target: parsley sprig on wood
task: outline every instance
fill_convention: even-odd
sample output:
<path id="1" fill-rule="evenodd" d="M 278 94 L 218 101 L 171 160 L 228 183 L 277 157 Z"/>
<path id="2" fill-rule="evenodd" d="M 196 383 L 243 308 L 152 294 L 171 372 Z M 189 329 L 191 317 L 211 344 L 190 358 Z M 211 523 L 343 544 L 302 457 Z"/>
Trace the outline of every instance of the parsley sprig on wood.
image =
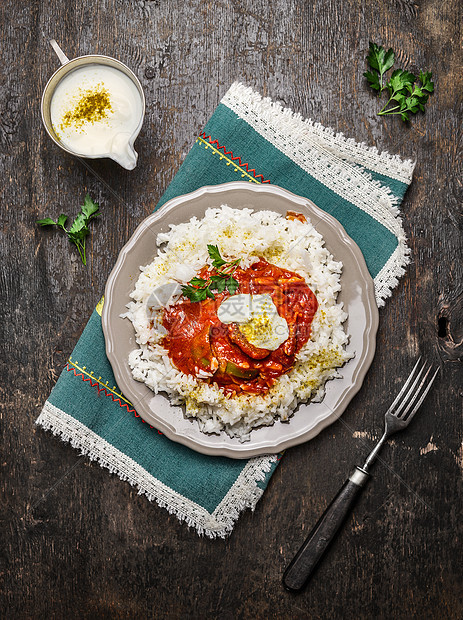
<path id="1" fill-rule="evenodd" d="M 212 264 L 216 272 L 207 279 L 196 277 L 192 278 L 188 284 L 182 286 L 182 291 L 185 296 L 193 302 L 203 301 L 207 298 L 215 299 L 214 291 L 221 293 L 227 289 L 232 296 L 235 293 L 239 285 L 238 281 L 232 276 L 238 266 L 240 259 L 232 261 L 227 261 L 223 259 L 217 246 L 208 244 L 207 247 L 209 255 L 212 260 Z"/>
<path id="2" fill-rule="evenodd" d="M 391 48 L 386 51 L 383 47 L 370 42 L 369 51 L 367 58 L 368 64 L 372 70 L 364 73 L 370 87 L 378 93 L 379 98 L 385 90 L 389 95 L 388 101 L 377 114 L 381 116 L 390 115 L 400 115 L 403 121 L 409 121 L 409 114 L 415 114 L 419 111 L 424 111 L 424 107 L 428 100 L 430 94 L 434 93 L 434 85 L 432 81 L 432 73 L 420 71 L 417 78 L 413 73 L 400 69 L 394 70 L 388 80 L 386 74 L 393 66 L 395 59 L 395 53 Z"/>
<path id="3" fill-rule="evenodd" d="M 68 216 L 64 214 L 59 215 L 57 222 L 50 218 L 46 218 L 36 221 L 41 226 L 56 225 L 66 233 L 70 241 L 75 244 L 84 265 L 86 265 L 86 238 L 90 231 L 88 225 L 91 220 L 99 215 L 99 207 L 98 203 L 93 202 L 88 193 L 84 200 L 84 205 L 81 206 L 81 212 L 77 215 L 69 229 L 65 226 Z"/>

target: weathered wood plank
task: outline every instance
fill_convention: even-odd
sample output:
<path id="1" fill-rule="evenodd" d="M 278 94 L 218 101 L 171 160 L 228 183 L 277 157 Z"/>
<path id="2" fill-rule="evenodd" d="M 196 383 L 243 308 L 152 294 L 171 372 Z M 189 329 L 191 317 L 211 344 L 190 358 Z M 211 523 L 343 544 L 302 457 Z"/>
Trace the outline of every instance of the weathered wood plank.
<path id="1" fill-rule="evenodd" d="M 461 369 L 462 269 L 461 253 L 462 105 L 461 3 L 433 0 L 364 1 L 241 0 L 213 2 L 161 0 L 56 2 L 5 0 L 0 7 L 2 30 L 0 93 L 0 165 L 3 175 L 0 250 L 2 373 L 2 524 L 1 612 L 8 618 L 186 618 L 357 618 L 462 617 L 461 535 L 462 404 Z M 403 204 L 403 220 L 413 258 L 406 275 L 381 313 L 377 355 L 364 385 L 340 421 L 306 445 L 288 451 L 254 514 L 244 514 L 228 541 L 205 540 L 65 444 L 34 428 L 33 422 L 101 294 L 117 254 L 141 219 L 152 210 L 224 92 L 237 78 L 299 112 L 359 140 L 417 160 L 415 178 Z M 129 64 L 141 79 L 147 98 L 146 122 L 136 144 L 141 162 L 130 174 L 108 161 L 91 164 L 99 179 L 76 160 L 60 152 L 47 137 L 40 122 L 40 93 L 58 63 L 46 41 L 54 36 L 70 57 L 96 51 L 114 56 Z M 421 415 L 420 423 L 387 448 L 355 512 L 306 592 L 295 598 L 281 588 L 281 575 L 298 546 L 347 475 L 382 432 L 380 408 L 388 403 L 419 351 L 441 362 L 442 374 Z M 432 69 L 437 87 L 426 112 L 406 126 L 399 120 L 377 118 L 378 102 L 364 84 L 365 57 L 369 39 L 395 48 L 407 69 Z M 65 210 L 75 214 L 86 191 L 101 203 L 103 215 L 93 226 L 87 270 L 83 268 L 67 239 L 51 231 L 36 229 L 35 219 Z"/>

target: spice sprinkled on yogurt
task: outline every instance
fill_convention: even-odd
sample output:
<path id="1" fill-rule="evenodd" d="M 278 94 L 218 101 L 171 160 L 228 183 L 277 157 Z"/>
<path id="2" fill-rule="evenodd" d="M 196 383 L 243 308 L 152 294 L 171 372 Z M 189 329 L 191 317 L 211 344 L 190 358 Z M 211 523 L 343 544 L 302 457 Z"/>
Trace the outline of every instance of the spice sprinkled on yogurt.
<path id="1" fill-rule="evenodd" d="M 103 119 L 108 118 L 109 114 L 112 110 L 111 99 L 109 91 L 104 87 L 103 83 L 98 83 L 96 87 L 85 90 L 81 89 L 81 96 L 74 107 L 69 110 L 64 114 L 60 128 L 62 132 L 67 128 L 73 127 L 77 129 L 82 128 L 86 122 L 90 123 L 94 123 Z"/>

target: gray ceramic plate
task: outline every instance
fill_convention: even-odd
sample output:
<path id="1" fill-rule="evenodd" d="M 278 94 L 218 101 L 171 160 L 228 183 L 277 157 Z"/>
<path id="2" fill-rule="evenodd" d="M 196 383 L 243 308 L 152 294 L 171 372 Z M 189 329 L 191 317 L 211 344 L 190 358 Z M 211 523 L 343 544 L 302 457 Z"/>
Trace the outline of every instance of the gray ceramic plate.
<path id="1" fill-rule="evenodd" d="M 202 453 L 235 458 L 244 458 L 277 452 L 311 439 L 341 415 L 349 402 L 359 389 L 374 356 L 378 316 L 373 284 L 360 249 L 346 234 L 339 222 L 306 199 L 273 185 L 256 185 L 245 182 L 233 182 L 220 185 L 204 187 L 190 194 L 178 197 L 168 202 L 159 210 L 142 222 L 121 252 L 107 282 L 102 317 L 107 353 L 119 387 L 143 419 L 161 431 L 169 438 Z M 222 203 L 237 208 L 251 207 L 256 210 L 270 210 L 283 214 L 288 210 L 295 210 L 307 216 L 318 232 L 323 235 L 326 246 L 336 259 L 343 263 L 341 300 L 349 316 L 345 325 L 350 338 L 348 349 L 356 354 L 341 370 L 343 378 L 329 381 L 326 385 L 326 395 L 321 403 L 300 404 L 288 423 L 277 422 L 272 426 L 252 430 L 250 442 L 243 443 L 229 437 L 224 433 L 207 435 L 200 432 L 197 422 L 186 418 L 181 407 L 171 405 L 167 395 L 155 394 L 144 384 L 134 380 L 127 362 L 129 352 L 137 347 L 133 328 L 130 320 L 120 318 L 130 300 L 129 296 L 140 273 L 139 268 L 151 262 L 156 253 L 156 238 L 158 234 L 169 230 L 169 225 L 188 221 L 193 215 L 201 219 L 208 207 L 219 207 Z"/>

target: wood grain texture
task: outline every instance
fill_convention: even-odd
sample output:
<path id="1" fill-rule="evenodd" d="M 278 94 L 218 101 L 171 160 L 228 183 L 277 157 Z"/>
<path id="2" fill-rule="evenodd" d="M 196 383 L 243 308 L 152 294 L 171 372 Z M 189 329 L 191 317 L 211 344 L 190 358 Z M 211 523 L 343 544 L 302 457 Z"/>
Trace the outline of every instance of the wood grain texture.
<path id="1" fill-rule="evenodd" d="M 0 577 L 0 616 L 7 618 L 263 618 L 459 618 L 463 615 L 461 555 L 462 531 L 462 225 L 462 4 L 448 0 L 316 0 L 184 0 L 84 0 L 74 1 L 4 0 L 0 5 L 1 24 L 0 124 L 2 211 L 0 254 L 2 375 L 1 398 L 2 545 Z M 255 512 L 243 514 L 229 540 L 204 540 L 126 484 L 34 426 L 34 421 L 98 299 L 119 251 L 142 218 L 150 213 L 223 94 L 236 78 L 305 115 L 361 141 L 417 160 L 414 180 L 401 210 L 413 258 L 407 272 L 380 315 L 377 354 L 362 389 L 343 416 L 310 443 L 288 451 Z M 93 172 L 62 152 L 47 138 L 40 119 L 40 96 L 49 76 L 58 66 L 47 39 L 56 38 L 69 57 L 95 52 L 118 57 L 138 74 L 147 98 L 146 121 L 136 144 L 140 157 L 138 169 L 128 173 L 107 160 L 89 164 Z M 283 590 L 280 577 L 297 549 L 351 470 L 366 455 L 382 430 L 382 410 L 390 401 L 419 351 L 441 364 L 440 378 L 420 413 L 420 422 L 388 446 L 353 514 L 305 593 L 295 596 Z M 406 68 L 432 70 L 437 88 L 425 112 L 406 126 L 398 119 L 377 117 L 378 102 L 363 81 L 369 39 L 394 48 Z M 86 191 L 102 204 L 103 217 L 94 222 L 86 270 L 64 236 L 34 226 L 38 217 L 76 211 Z"/>

